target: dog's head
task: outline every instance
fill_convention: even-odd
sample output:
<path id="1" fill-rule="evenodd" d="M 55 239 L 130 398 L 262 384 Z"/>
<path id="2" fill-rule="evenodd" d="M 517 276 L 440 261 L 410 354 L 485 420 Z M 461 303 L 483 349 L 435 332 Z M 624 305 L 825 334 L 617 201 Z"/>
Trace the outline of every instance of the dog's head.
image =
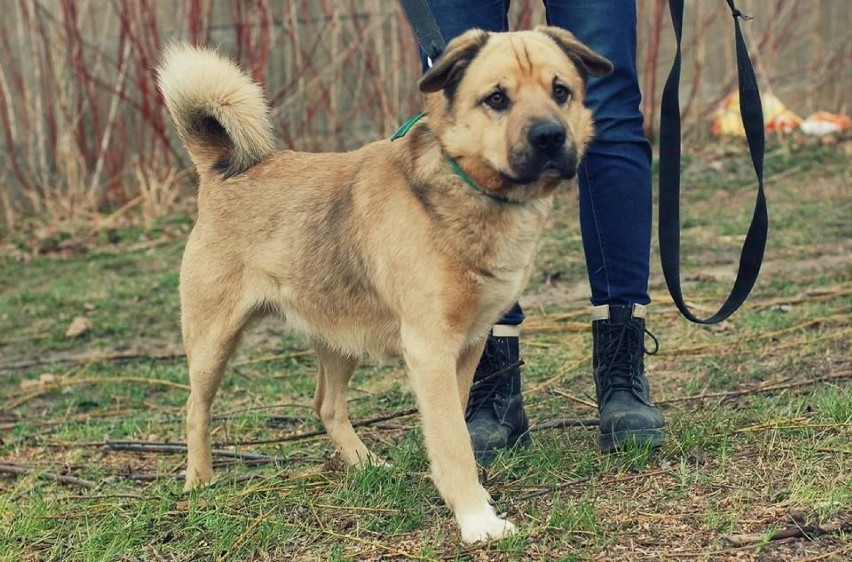
<path id="1" fill-rule="evenodd" d="M 454 39 L 431 69 L 424 74 L 419 83 L 420 91 L 429 94 L 427 104 L 430 125 L 448 154 L 456 158 L 475 181 L 485 189 L 516 200 L 535 198 L 550 193 L 560 181 L 574 177 L 586 145 L 594 134 L 591 112 L 584 105 L 585 84 L 589 75 L 600 76 L 611 72 L 613 64 L 581 43 L 569 32 L 560 28 L 541 26 L 532 31 L 499 33 L 471 30 Z"/>

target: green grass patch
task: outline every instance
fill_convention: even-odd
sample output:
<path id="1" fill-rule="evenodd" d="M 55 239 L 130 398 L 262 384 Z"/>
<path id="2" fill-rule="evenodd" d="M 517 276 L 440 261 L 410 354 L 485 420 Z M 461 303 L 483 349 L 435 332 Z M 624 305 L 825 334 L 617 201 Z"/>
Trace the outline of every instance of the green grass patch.
<path id="1" fill-rule="evenodd" d="M 356 429 L 366 443 L 393 466 L 341 471 L 327 437 L 300 437 L 323 428 L 311 410 L 316 366 L 304 343 L 277 333 L 275 325 L 260 325 L 232 362 L 214 407 L 213 438 L 223 450 L 268 455 L 266 462 L 245 462 L 217 455 L 215 485 L 187 494 L 182 491 L 183 453 L 115 450 L 105 442 L 183 443 L 187 368 L 180 354 L 178 272 L 184 238 L 167 235 L 185 229 L 185 217 L 167 221 L 147 234 L 131 229 L 104 232 L 99 245 L 85 255 L 4 261 L 0 281 L 0 463 L 27 469 L 29 475 L 0 474 L 0 560 L 519 560 L 662 559 L 679 552 L 720 561 L 728 554 L 766 560 L 839 559 L 851 552 L 852 486 L 849 476 L 852 436 L 852 390 L 848 347 L 852 286 L 847 163 L 840 147 L 775 147 L 766 155 L 772 234 L 763 274 L 747 306 L 724 324 L 713 329 L 686 324 L 667 298 L 655 263 L 648 327 L 662 343 L 659 355 L 646 358 L 653 397 L 666 414 L 670 438 L 660 450 L 603 455 L 598 451 L 596 424 L 534 430 L 532 446 L 500 455 L 481 475 L 498 508 L 519 525 L 519 534 L 493 544 L 466 547 L 430 479 L 417 416 L 402 416 Z M 586 281 L 574 199 L 561 196 L 551 229 L 546 232 L 529 293 L 528 322 L 523 341 L 525 399 L 532 422 L 595 418 L 589 330 L 581 329 L 587 304 L 574 288 Z M 691 155 L 683 173 L 690 186 L 684 214 L 685 287 L 703 315 L 726 295 L 753 200 L 749 164 L 744 154 Z M 415 407 L 401 364 L 390 362 L 360 367 L 350 386 L 351 419 L 366 420 Z M 772 531 L 792 527 L 794 520 L 841 530 L 805 539 L 771 540 Z M 64 334 L 74 316 L 87 316 L 92 327 L 75 339 Z M 758 536 L 754 544 L 733 549 L 729 537 L 742 534 Z M 93 490 L 57 481 L 54 476 L 71 476 L 93 482 Z"/>

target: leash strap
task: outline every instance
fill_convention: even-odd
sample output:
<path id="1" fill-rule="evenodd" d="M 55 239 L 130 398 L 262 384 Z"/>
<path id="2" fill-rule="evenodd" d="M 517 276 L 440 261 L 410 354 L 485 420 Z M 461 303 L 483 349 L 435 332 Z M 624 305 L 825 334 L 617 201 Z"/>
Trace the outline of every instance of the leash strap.
<path id="1" fill-rule="evenodd" d="M 740 26 L 740 19 L 749 19 L 736 8 L 733 0 L 727 0 L 734 19 L 740 109 L 749 149 L 758 183 L 757 196 L 751 223 L 742 247 L 736 279 L 730 294 L 716 313 L 705 319 L 695 317 L 685 303 L 680 284 L 680 196 L 681 130 L 680 126 L 679 87 L 681 64 L 681 46 L 684 0 L 668 0 L 676 37 L 677 47 L 673 65 L 662 94 L 660 131 L 659 214 L 659 239 L 662 268 L 669 291 L 677 307 L 688 320 L 700 324 L 713 324 L 723 321 L 739 308 L 747 298 L 757 279 L 765 250 L 768 232 L 768 217 L 763 178 L 763 163 L 765 148 L 763 113 L 757 82 Z"/>
<path id="2" fill-rule="evenodd" d="M 419 45 L 432 62 L 436 61 L 442 53 L 446 44 L 431 10 L 426 0 L 399 0 L 405 11 L 411 27 Z"/>

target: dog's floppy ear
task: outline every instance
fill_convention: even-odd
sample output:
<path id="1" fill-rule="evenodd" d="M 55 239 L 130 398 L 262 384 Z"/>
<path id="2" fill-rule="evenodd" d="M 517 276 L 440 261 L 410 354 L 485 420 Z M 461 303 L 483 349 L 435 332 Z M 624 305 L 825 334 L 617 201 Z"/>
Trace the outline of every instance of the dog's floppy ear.
<path id="1" fill-rule="evenodd" d="M 539 26 L 534 29 L 544 34 L 551 38 L 565 53 L 568 56 L 580 66 L 581 70 L 585 70 L 589 74 L 595 76 L 603 76 L 609 74 L 613 69 L 613 65 L 609 60 L 593 51 L 581 42 L 570 32 L 562 28 L 553 26 Z"/>
<path id="2" fill-rule="evenodd" d="M 479 29 L 472 29 L 451 40 L 444 52 L 433 65 L 422 77 L 419 82 L 419 88 L 421 92 L 428 93 L 444 90 L 453 90 L 463 76 L 464 71 L 488 40 L 488 33 Z"/>

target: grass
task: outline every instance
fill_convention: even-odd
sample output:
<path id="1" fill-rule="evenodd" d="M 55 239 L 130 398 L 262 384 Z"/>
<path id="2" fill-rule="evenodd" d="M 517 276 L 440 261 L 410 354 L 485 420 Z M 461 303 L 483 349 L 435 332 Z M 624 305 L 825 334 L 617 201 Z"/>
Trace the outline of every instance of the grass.
<path id="1" fill-rule="evenodd" d="M 261 323 L 232 362 L 215 407 L 214 438 L 220 449 L 268 455 L 260 464 L 217 456 L 217 483 L 186 495 L 179 475 L 185 459 L 181 453 L 121 451 L 103 445 L 109 441 L 182 443 L 186 377 L 178 330 L 177 272 L 188 223 L 176 219 L 157 225 L 154 231 L 127 230 L 100 240 L 84 254 L 50 254 L 25 261 L 5 260 L 0 276 L 0 463 L 30 469 L 31 475 L 0 475 L 0 560 L 628 560 L 655 559 L 843 560 L 852 554 L 852 399 L 849 314 L 852 308 L 851 206 L 846 145 L 797 148 L 774 146 L 767 161 L 772 234 L 762 277 L 746 307 L 721 326 L 709 328 L 687 324 L 673 307 L 655 270 L 650 326 L 661 342 L 660 354 L 647 360 L 654 397 L 666 414 L 671 435 L 662 450 L 600 455 L 594 428 L 538 429 L 531 447 L 502 455 L 481 473 L 499 508 L 520 525 L 521 534 L 487 546 L 461 546 L 455 526 L 431 483 L 416 416 L 401 416 L 357 429 L 367 444 L 394 467 L 341 471 L 326 436 L 298 437 L 323 429 L 311 410 L 315 361 L 302 342 L 278 335 L 275 323 Z M 527 301 L 528 317 L 523 344 L 526 404 L 532 421 L 594 417 L 585 296 L 575 290 L 585 281 L 573 196 L 561 197 L 553 226 L 546 234 Z M 747 211 L 753 199 L 743 155 L 694 153 L 685 171 L 693 192 L 685 191 L 690 227 L 684 230 L 684 246 L 690 257 L 684 272 L 686 295 L 704 314 L 727 293 L 738 241 L 749 219 Z M 350 405 L 352 420 L 366 420 L 415 407 L 400 364 L 390 363 L 363 367 L 351 384 Z M 834 531 L 776 540 L 775 531 L 810 524 Z M 82 314 L 93 327 L 75 340 L 64 336 L 71 319 Z M 92 490 L 38 477 L 44 473 L 78 477 L 96 484 Z M 721 159 L 723 183 L 707 161 Z M 752 537 L 742 546 L 731 541 L 733 534 Z"/>

